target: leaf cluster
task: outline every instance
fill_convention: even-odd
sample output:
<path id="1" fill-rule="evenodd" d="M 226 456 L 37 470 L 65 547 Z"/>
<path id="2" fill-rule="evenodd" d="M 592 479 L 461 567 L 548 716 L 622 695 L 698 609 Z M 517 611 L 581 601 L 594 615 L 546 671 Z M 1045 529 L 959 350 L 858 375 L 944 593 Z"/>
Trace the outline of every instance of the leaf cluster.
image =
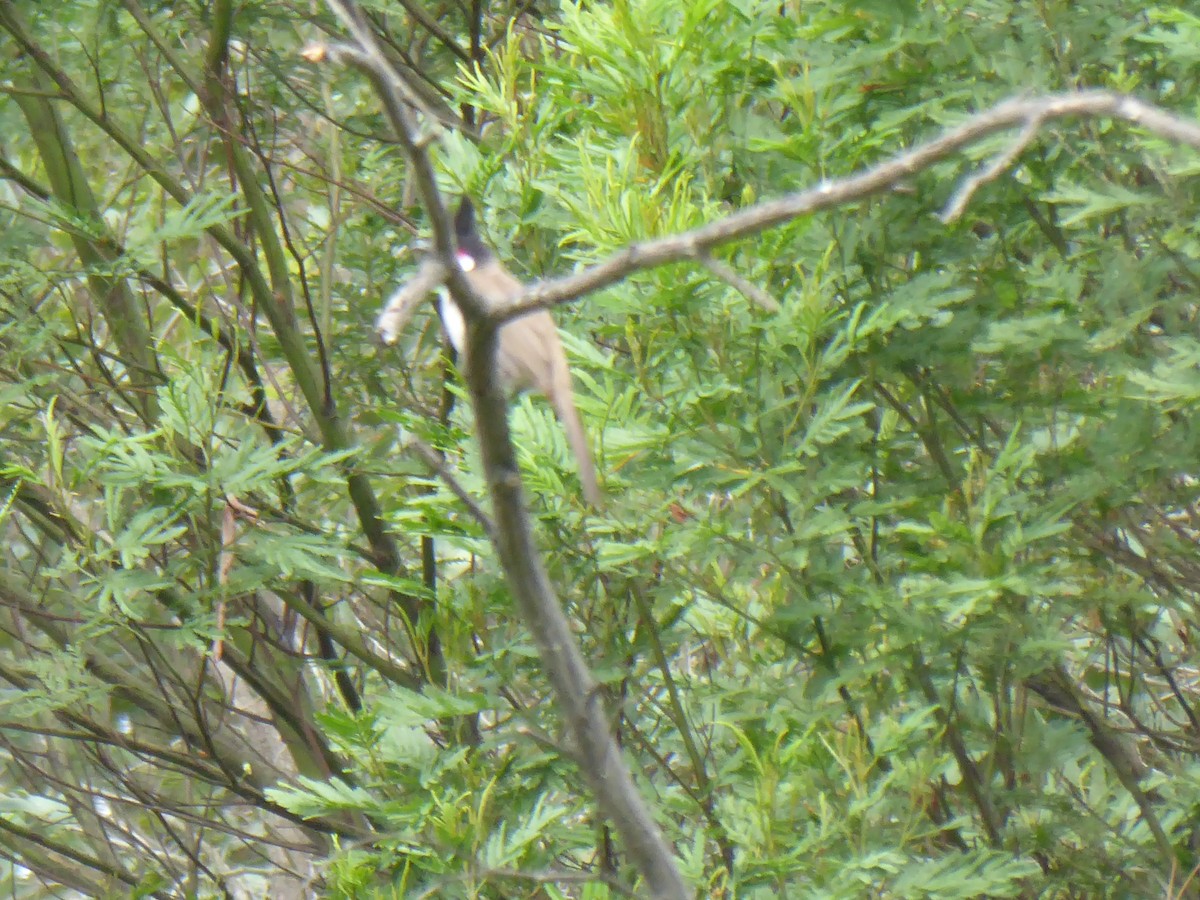
<path id="1" fill-rule="evenodd" d="M 1004 134 L 918 174 L 900 192 L 790 223 L 719 251 L 720 260 L 780 302 L 769 314 L 698 262 L 645 271 L 557 313 L 609 502 L 585 509 L 563 437 L 541 400 L 521 397 L 510 414 L 546 563 L 601 687 L 597 695 L 690 882 L 712 897 L 1194 896 L 1200 721 L 1192 648 L 1198 594 L 1196 436 L 1200 195 L 1195 154 L 1107 120 L 1049 127 L 948 226 L 936 215 L 964 178 L 1011 145 Z M 0 149 L 0 624 L 0 887 L 14 895 L 275 896 L 312 889 L 333 897 L 620 897 L 635 876 L 589 796 L 480 521 L 412 446 L 420 438 L 466 495 L 485 494 L 470 415 L 430 310 L 393 350 L 372 343 L 370 325 L 384 295 L 412 272 L 424 219 L 372 95 L 356 73 L 309 67 L 298 51 L 338 26 L 308 4 L 71 3 L 58 10 L 0 0 L 3 145 Z M 523 278 L 570 271 L 640 240 L 680 232 L 757 201 L 862 170 L 1015 93 L 1090 86 L 1126 91 L 1195 117 L 1200 14 L 1191 4 L 941 2 L 640 0 L 538 4 L 364 3 L 388 50 L 448 128 L 432 149 L 444 189 L 475 196 L 498 254 Z"/>

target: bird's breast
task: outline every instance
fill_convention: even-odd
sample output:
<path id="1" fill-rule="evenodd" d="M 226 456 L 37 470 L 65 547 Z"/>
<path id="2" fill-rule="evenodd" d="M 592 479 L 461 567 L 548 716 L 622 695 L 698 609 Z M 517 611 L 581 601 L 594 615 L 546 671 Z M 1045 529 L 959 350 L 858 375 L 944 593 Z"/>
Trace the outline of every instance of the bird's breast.
<path id="1" fill-rule="evenodd" d="M 465 342 L 465 323 L 462 313 L 458 306 L 450 296 L 447 288 L 441 287 L 438 294 L 438 303 L 439 315 L 448 337 L 455 350 L 462 354 Z"/>

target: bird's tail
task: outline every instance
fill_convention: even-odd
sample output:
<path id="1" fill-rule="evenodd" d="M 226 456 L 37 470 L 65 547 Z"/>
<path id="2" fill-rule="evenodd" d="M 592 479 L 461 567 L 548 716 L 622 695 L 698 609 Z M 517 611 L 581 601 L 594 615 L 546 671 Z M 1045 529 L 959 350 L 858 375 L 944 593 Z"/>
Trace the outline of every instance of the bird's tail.
<path id="1" fill-rule="evenodd" d="M 597 481 L 596 472 L 588 440 L 570 391 L 567 391 L 557 404 L 557 413 L 562 424 L 569 444 L 576 460 L 585 499 L 591 506 L 599 508 L 601 502 L 601 495 Z"/>

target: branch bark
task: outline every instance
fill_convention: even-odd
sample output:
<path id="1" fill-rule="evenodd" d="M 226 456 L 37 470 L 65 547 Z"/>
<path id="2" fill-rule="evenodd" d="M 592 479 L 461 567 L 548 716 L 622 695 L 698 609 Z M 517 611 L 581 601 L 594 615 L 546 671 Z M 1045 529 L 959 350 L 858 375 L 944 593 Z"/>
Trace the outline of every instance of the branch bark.
<path id="1" fill-rule="evenodd" d="M 1048 121 L 1075 116 L 1110 116 L 1141 127 L 1153 134 L 1200 149 L 1200 125 L 1123 94 L 1095 91 L 1011 99 L 974 116 L 940 136 L 861 173 L 755 205 L 688 232 L 628 246 L 610 258 L 579 273 L 534 284 L 523 295 L 501 309 L 488 310 L 472 294 L 455 264 L 447 216 L 422 136 L 403 97 L 402 85 L 348 0 L 326 0 L 353 36 L 357 45 L 318 49 L 307 54 L 314 62 L 327 55 L 362 69 L 372 80 L 406 152 L 431 221 L 436 255 L 420 286 L 440 273 L 465 316 L 470 358 L 480 361 L 467 372 L 486 475 L 496 513 L 493 541 L 523 617 L 534 636 L 589 784 L 656 897 L 689 896 L 670 850 L 638 794 L 595 697 L 596 685 L 578 649 L 536 549 L 508 430 L 505 401 L 492 377 L 496 332 L 504 322 L 530 312 L 577 299 L 618 282 L 641 270 L 696 259 L 735 285 L 730 271 L 715 268 L 709 254 L 714 248 L 816 212 L 841 206 L 890 190 L 922 170 L 993 133 L 1017 127 L 1022 129 L 1004 152 L 967 179 L 951 197 L 941 218 L 947 222 L 962 214 L 976 191 L 1011 167 Z M 395 330 L 404 318 L 398 311 L 412 299 L 390 305 L 380 324 Z M 993 841 L 997 840 L 999 818 L 985 796 L 981 807 Z M 739 287 L 757 303 L 770 308 L 774 300 Z"/>
<path id="2" fill-rule="evenodd" d="M 1200 123 L 1174 115 L 1132 96 L 1106 91 L 1089 91 L 1010 99 L 973 117 L 938 137 L 863 172 L 745 208 L 696 229 L 651 241 L 631 244 L 604 261 L 575 274 L 537 282 L 511 304 L 491 314 L 498 324 L 536 310 L 572 301 L 620 282 L 635 272 L 695 259 L 716 247 L 758 233 L 800 217 L 851 203 L 892 189 L 915 174 L 994 133 L 1019 126 L 1023 129 L 1012 149 L 966 182 L 967 196 L 956 195 L 943 217 L 961 212 L 974 189 L 995 178 L 1029 144 L 1038 128 L 1051 120 L 1081 116 L 1106 116 L 1132 123 L 1160 137 L 1200 149 Z"/>
<path id="3" fill-rule="evenodd" d="M 525 504 L 507 420 L 507 399 L 493 376 L 498 320 L 488 315 L 487 305 L 472 292 L 454 258 L 454 243 L 448 214 L 438 189 L 432 162 L 426 151 L 427 138 L 419 131 L 400 79 L 383 55 L 374 36 L 351 0 L 326 0 L 332 10 L 353 37 L 355 44 L 328 48 L 329 58 L 356 66 L 370 78 L 408 158 L 412 174 L 431 223 L 435 258 L 444 265 L 448 289 L 462 310 L 467 328 L 468 355 L 474 362 L 467 376 L 487 480 L 493 501 L 496 530 L 494 544 L 526 626 L 534 637 L 585 777 L 604 814 L 610 818 L 653 896 L 665 900 L 685 900 L 693 895 L 681 876 L 674 854 L 635 785 L 598 700 L 597 683 L 589 671 L 540 558 Z M 319 48 L 306 54 L 314 62 L 324 57 Z"/>

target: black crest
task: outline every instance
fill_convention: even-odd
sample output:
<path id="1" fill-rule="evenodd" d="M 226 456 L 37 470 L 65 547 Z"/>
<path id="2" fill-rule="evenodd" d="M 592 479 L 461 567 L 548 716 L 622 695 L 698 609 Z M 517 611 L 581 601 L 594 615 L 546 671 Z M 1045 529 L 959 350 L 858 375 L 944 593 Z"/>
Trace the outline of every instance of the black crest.
<path id="1" fill-rule="evenodd" d="M 477 229 L 474 205 L 468 197 L 464 196 L 461 201 L 454 220 L 454 224 L 457 247 L 460 253 L 464 253 L 477 263 L 484 262 L 492 256 L 491 251 L 484 242 Z"/>

